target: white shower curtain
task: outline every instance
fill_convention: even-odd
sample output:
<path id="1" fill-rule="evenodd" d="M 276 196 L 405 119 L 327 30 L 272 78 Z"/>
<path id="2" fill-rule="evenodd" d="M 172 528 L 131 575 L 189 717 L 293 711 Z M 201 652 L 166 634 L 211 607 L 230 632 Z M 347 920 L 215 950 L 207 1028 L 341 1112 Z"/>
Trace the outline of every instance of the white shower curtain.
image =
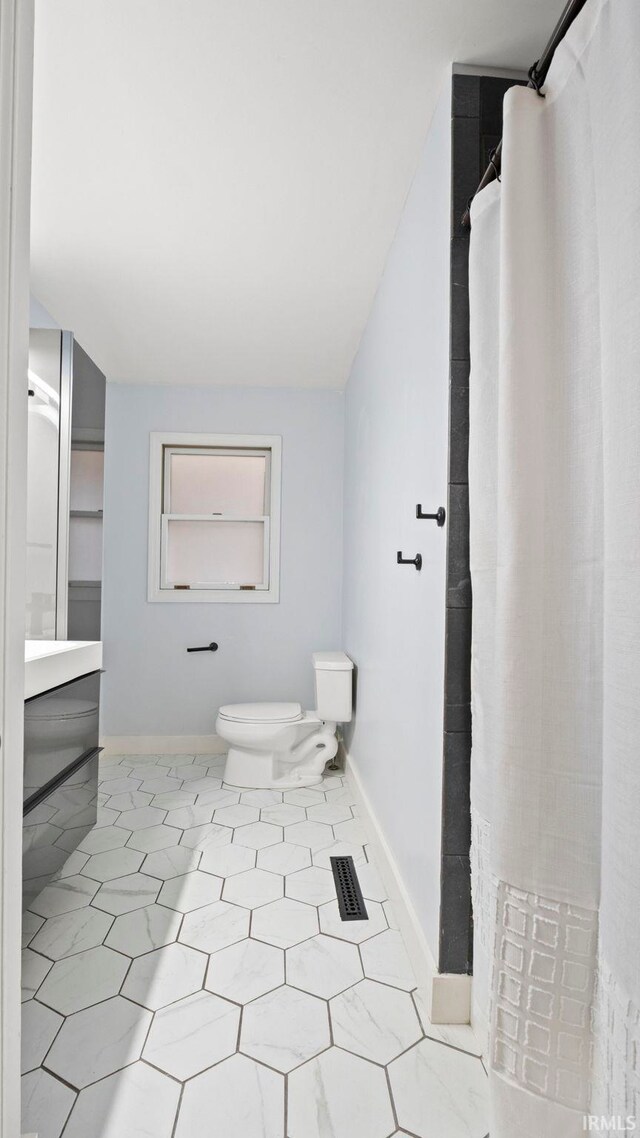
<path id="1" fill-rule="evenodd" d="M 555 55 L 542 98 L 531 89 L 512 88 L 505 99 L 502 177 L 479 195 L 473 204 L 470 271 L 471 329 L 470 485 L 473 646 L 472 860 L 475 925 L 474 1019 L 488 1026 L 493 1138 L 569 1138 L 614 1125 L 617 1133 L 640 1132 L 640 0 L 589 0 Z"/>

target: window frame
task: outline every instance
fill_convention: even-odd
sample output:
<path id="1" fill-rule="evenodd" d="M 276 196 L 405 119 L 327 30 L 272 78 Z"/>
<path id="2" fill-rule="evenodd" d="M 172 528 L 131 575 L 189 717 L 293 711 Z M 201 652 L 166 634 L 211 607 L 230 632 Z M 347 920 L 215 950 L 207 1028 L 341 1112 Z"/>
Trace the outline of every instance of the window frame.
<path id="1" fill-rule="evenodd" d="M 156 603 L 279 603 L 281 477 L 281 435 L 250 435 L 150 432 L 148 583 L 148 602 Z M 168 524 L 172 520 L 202 520 L 214 525 L 219 521 L 260 521 L 264 526 L 264 582 L 254 588 L 241 588 L 238 584 L 215 587 L 194 587 L 182 589 L 163 584 Z M 171 453 L 186 449 L 200 454 L 215 450 L 234 455 L 249 451 L 267 455 L 264 515 L 193 515 L 165 513 L 165 493 L 169 491 L 168 474 Z"/>

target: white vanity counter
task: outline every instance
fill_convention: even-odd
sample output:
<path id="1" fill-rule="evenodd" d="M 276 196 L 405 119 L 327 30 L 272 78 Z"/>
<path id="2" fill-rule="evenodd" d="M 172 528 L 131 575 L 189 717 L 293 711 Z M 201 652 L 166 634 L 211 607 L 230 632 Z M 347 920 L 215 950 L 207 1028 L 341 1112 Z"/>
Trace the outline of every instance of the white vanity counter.
<path id="1" fill-rule="evenodd" d="M 35 640 L 25 642 L 25 700 L 98 669 L 102 668 L 102 642 L 96 642 Z"/>

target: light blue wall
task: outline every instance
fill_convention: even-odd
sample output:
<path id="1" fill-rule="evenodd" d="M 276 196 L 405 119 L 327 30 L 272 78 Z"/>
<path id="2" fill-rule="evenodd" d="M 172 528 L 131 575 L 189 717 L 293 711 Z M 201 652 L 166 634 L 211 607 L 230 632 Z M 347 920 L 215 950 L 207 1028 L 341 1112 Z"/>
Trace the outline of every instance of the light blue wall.
<path id="1" fill-rule="evenodd" d="M 354 722 L 347 733 L 348 747 L 398 866 L 435 960 L 438 950 L 443 717 L 445 592 L 445 530 L 415 518 L 416 503 L 431 511 L 446 503 L 447 479 L 448 360 L 449 315 L 450 85 L 448 81 L 435 115 L 346 391 L 343 629 L 343 646 L 357 665 L 357 707 Z M 395 564 L 398 549 L 410 557 L 422 552 L 423 571 Z"/>
<path id="2" fill-rule="evenodd" d="M 102 731 L 106 735 L 193 735 L 213 733 L 217 707 L 228 702 L 264 700 L 298 700 L 309 709 L 314 703 L 311 651 L 341 647 L 342 486 L 343 482 L 343 396 L 338 392 L 277 389 L 206 388 L 107 384 L 103 629 L 105 664 Z M 280 604 L 190 604 L 146 602 L 149 436 L 150 431 L 282 434 L 282 470 L 281 595 Z M 186 654 L 186 647 L 213 641 L 220 643 L 218 654 Z"/>

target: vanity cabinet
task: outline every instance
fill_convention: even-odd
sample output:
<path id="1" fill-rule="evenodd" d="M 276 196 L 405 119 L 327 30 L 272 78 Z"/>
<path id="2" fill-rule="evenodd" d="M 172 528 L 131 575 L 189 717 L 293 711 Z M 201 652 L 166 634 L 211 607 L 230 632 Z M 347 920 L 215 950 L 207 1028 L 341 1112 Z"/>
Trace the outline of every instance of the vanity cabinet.
<path id="1" fill-rule="evenodd" d="M 23 840 L 23 902 L 26 907 L 43 889 L 96 822 L 98 786 L 98 739 L 100 672 L 96 671 L 33 697 L 25 701 Z"/>

